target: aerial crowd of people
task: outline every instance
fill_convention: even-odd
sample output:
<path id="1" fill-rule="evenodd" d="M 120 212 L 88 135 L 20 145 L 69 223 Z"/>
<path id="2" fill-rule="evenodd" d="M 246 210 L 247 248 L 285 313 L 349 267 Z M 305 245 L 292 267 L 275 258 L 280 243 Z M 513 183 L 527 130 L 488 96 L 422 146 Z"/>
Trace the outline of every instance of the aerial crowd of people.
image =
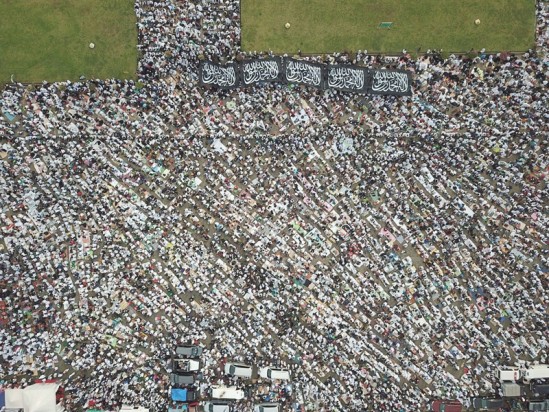
<path id="1" fill-rule="evenodd" d="M 325 61 L 413 71 L 413 97 L 367 96 L 272 83 L 229 91 L 199 88 L 197 68 L 200 60 L 225 61 L 251 55 L 240 50 L 239 1 L 136 1 L 141 58 L 137 81 L 88 79 L 36 85 L 8 84 L 0 96 L 0 375 L 3 387 L 22 387 L 37 378 L 57 379 L 71 395 L 74 408 L 90 405 L 112 411 L 122 404 L 139 404 L 159 412 L 169 405 L 168 359 L 178 343 L 203 345 L 200 390 L 225 381 L 223 366 L 226 361 L 290 367 L 292 390 L 277 398 L 287 410 L 342 411 L 418 411 L 435 398 L 460 399 L 466 406 L 471 395 L 502 395 L 496 375 L 498 366 L 548 361 L 547 313 L 549 282 L 547 201 L 549 114 L 549 4 L 537 3 L 536 48 L 522 54 L 476 52 L 463 57 L 430 51 L 416 58 L 404 52 L 395 58 L 356 52 L 321 57 Z M 235 404 L 236 410 L 250 411 L 252 400 Z"/>

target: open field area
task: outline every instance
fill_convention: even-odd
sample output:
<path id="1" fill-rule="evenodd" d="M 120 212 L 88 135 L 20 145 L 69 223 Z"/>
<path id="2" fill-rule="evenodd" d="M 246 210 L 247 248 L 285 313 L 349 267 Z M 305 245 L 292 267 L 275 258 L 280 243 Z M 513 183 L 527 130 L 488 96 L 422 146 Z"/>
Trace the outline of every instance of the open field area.
<path id="1" fill-rule="evenodd" d="M 83 75 L 89 78 L 134 78 L 136 69 L 137 57 L 137 38 L 136 17 L 133 9 L 134 3 L 128 0 L 93 0 L 89 1 L 73 0 L 38 0 L 20 1 L 0 0 L 0 84 L 9 82 L 12 74 L 18 82 L 30 82 L 74 80 Z M 92 41 L 95 45 L 94 50 L 87 47 Z"/>
<path id="2" fill-rule="evenodd" d="M 271 50 L 278 53 L 294 53 L 300 50 L 304 53 L 318 53 L 366 49 L 370 52 L 399 52 L 404 48 L 410 51 L 433 49 L 443 49 L 449 51 L 466 51 L 485 48 L 490 51 L 522 51 L 534 46 L 535 4 L 534 0 L 427 0 L 418 1 L 410 0 L 308 0 L 304 1 L 284 0 L 241 0 L 242 48 L 247 51 L 262 51 Z M 380 22 L 394 22 L 393 29 L 377 29 Z M 475 19 L 481 19 L 481 25 L 475 25 Z M 292 24 L 289 29 L 284 28 L 286 23 Z"/>

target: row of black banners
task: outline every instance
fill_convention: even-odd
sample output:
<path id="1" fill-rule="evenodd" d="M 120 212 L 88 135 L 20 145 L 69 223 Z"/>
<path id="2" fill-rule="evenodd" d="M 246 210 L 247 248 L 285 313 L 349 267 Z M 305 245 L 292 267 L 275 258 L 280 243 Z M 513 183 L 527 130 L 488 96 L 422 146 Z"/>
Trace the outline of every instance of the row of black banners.
<path id="1" fill-rule="evenodd" d="M 289 58 L 274 57 L 269 59 L 246 60 L 240 63 L 232 63 L 225 65 L 221 65 L 208 61 L 202 61 L 199 67 L 200 85 L 226 89 L 231 89 L 239 87 L 246 87 L 263 82 L 278 82 L 292 84 L 301 84 L 325 90 L 330 89 L 367 94 L 407 96 L 411 96 L 411 72 L 402 70 L 375 70 L 353 65 L 328 65 Z"/>

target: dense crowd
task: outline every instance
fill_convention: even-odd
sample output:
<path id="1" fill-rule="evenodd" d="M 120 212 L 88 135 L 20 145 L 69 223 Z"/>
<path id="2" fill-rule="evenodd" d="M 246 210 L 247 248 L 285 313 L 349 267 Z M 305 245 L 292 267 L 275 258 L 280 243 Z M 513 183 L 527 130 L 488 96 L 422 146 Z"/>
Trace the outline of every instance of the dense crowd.
<path id="1" fill-rule="evenodd" d="M 227 92 L 198 87 L 199 59 L 222 61 L 240 58 L 239 1 L 182 1 L 136 1 L 140 47 L 139 81 L 87 80 L 30 86 L 9 84 L 1 94 L 0 143 L 0 371 L 5 386 L 23 386 L 37 377 L 58 379 L 72 395 L 75 410 L 89 404 L 112 410 L 123 403 L 140 404 L 158 412 L 168 406 L 168 358 L 178 342 L 204 345 L 201 390 L 223 381 L 223 364 L 229 360 L 261 365 L 285 365 L 292 369 L 291 391 L 276 385 L 254 399 L 279 399 L 287 410 L 302 407 L 316 411 L 418 411 L 437 396 L 467 401 L 472 395 L 501 393 L 495 374 L 499 365 L 548 361 L 547 313 L 549 282 L 547 201 L 549 114 L 549 5 L 537 4 L 536 49 L 523 54 L 444 56 L 433 50 L 416 59 L 405 53 L 395 59 L 361 53 L 329 56 L 327 60 L 414 71 L 413 97 L 365 96 L 272 84 Z M 250 410 L 250 400 L 237 405 L 237 410 Z"/>

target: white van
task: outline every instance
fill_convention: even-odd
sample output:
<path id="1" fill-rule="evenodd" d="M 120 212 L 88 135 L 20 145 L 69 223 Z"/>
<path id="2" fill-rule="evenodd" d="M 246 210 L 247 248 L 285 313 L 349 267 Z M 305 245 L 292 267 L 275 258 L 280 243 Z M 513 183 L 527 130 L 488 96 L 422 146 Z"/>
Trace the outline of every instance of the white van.
<path id="1" fill-rule="evenodd" d="M 251 378 L 252 376 L 252 367 L 248 365 L 235 363 L 226 363 L 224 367 L 224 371 L 226 375 L 228 375 L 245 378 Z"/>
<path id="2" fill-rule="evenodd" d="M 227 402 L 223 401 L 207 401 L 209 402 L 204 402 L 202 405 L 205 412 L 231 412 L 234 410 L 232 406 Z"/>
<path id="3" fill-rule="evenodd" d="M 259 371 L 259 376 L 263 378 L 266 378 L 274 380 L 285 380 L 289 381 L 290 379 L 290 374 L 289 370 L 288 370 L 277 368 L 273 366 L 269 366 L 267 367 L 261 368 Z"/>
<path id="4" fill-rule="evenodd" d="M 498 375 L 500 382 L 517 382 L 521 377 L 521 372 L 518 367 L 510 366 L 502 366 L 498 371 Z"/>
<path id="5" fill-rule="evenodd" d="M 525 369 L 520 369 L 522 368 L 508 366 L 500 368 L 498 372 L 500 382 L 511 381 L 515 382 L 521 380 L 528 381 L 536 379 L 545 379 L 549 378 L 549 365 L 540 364 L 538 365 L 532 365 Z"/>
<path id="6" fill-rule="evenodd" d="M 531 366 L 523 372 L 523 376 L 524 380 L 529 381 L 533 379 L 545 379 L 549 378 L 549 365 L 540 364 L 538 365 L 533 365 Z"/>
<path id="7" fill-rule="evenodd" d="M 239 400 L 245 397 L 244 391 L 239 389 L 235 386 L 212 385 L 212 392 L 211 397 L 215 399 L 224 399 Z"/>

